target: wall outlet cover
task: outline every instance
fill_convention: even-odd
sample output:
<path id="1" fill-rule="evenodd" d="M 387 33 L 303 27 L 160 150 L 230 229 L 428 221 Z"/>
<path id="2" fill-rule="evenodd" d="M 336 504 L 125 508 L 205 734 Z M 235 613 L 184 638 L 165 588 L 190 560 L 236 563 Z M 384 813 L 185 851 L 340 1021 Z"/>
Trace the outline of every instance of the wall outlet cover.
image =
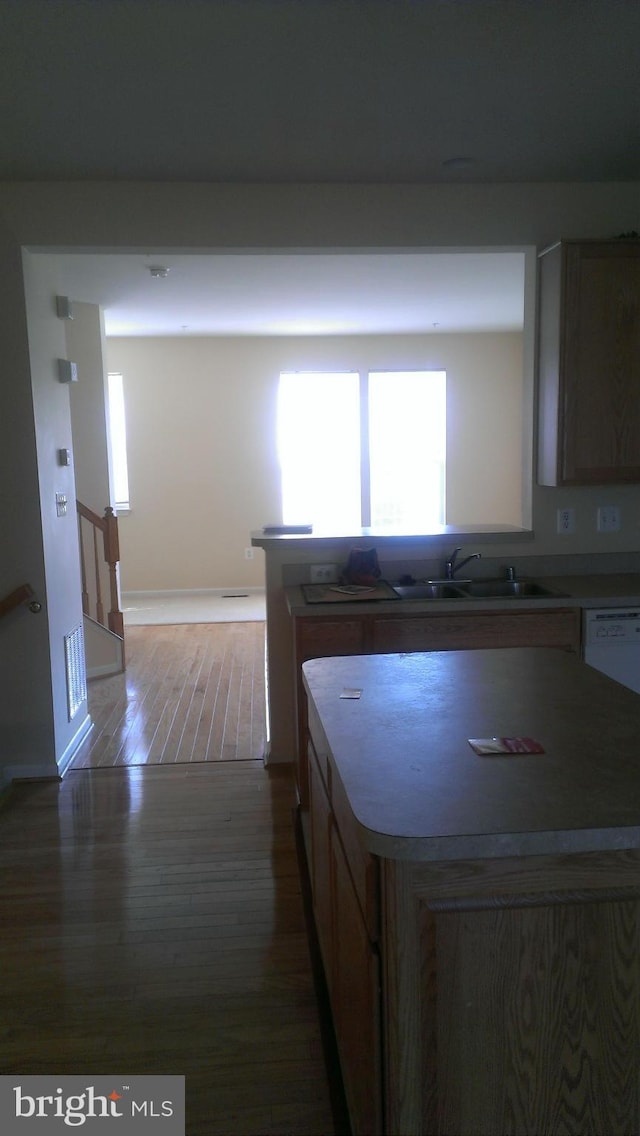
<path id="1" fill-rule="evenodd" d="M 339 577 L 339 569 L 337 564 L 330 563 L 310 565 L 310 584 L 327 584 L 337 582 Z"/>
<path id="2" fill-rule="evenodd" d="M 615 505 L 599 506 L 597 512 L 597 531 L 607 533 L 620 531 L 620 508 Z"/>
<path id="3" fill-rule="evenodd" d="M 571 534 L 575 532 L 575 511 L 573 507 L 562 508 L 557 510 L 557 532 L 560 534 Z"/>

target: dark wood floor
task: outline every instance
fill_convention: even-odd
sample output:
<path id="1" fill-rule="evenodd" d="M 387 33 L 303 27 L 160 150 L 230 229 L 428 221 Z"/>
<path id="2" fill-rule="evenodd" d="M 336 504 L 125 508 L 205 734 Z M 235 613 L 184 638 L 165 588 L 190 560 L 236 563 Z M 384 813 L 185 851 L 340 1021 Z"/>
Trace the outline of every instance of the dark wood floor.
<path id="1" fill-rule="evenodd" d="M 265 622 L 131 626 L 126 633 L 127 667 L 125 674 L 94 680 L 89 685 L 89 709 L 94 727 L 72 762 L 74 769 L 145 764 L 166 764 L 257 759 L 263 758 L 266 740 L 265 678 Z"/>
<path id="2" fill-rule="evenodd" d="M 16 785 L 0 807 L 0 1073 L 185 1073 L 188 1136 L 271 1134 L 326 1136 L 335 1132 L 306 932 L 291 813 L 292 787 L 288 771 L 267 772 L 259 761 L 109 768 L 71 771 L 63 781 Z"/>

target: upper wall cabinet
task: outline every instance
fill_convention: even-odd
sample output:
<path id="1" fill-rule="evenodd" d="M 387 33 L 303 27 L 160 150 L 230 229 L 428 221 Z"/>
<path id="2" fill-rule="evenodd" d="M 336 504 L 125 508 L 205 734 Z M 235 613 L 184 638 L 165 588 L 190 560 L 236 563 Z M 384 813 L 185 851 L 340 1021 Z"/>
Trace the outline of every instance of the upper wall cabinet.
<path id="1" fill-rule="evenodd" d="M 592 485 L 614 483 L 640 483 L 640 240 L 621 239 L 609 241 L 563 241 L 540 256 L 539 337 L 539 369 L 538 482 L 543 485 Z"/>

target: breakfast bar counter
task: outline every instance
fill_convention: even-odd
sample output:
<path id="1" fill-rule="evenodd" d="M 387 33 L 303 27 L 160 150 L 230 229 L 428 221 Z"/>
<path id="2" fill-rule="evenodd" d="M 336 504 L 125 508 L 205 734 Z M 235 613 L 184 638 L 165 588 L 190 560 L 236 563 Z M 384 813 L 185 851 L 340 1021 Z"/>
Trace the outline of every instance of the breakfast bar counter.
<path id="1" fill-rule="evenodd" d="M 354 1132 L 460 1134 L 554 1133 L 637 1134 L 640 1125 L 640 697 L 586 666 L 576 655 L 543 647 L 315 659 L 302 666 L 308 701 L 309 806 L 305 824 L 314 909 Z M 478 754 L 468 740 L 499 738 L 514 752 Z"/>

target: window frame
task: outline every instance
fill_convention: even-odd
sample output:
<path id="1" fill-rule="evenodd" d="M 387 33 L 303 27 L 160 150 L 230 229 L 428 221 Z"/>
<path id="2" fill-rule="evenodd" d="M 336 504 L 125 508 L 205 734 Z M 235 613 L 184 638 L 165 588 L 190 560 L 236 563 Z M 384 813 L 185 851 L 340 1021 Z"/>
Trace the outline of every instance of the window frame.
<path id="1" fill-rule="evenodd" d="M 434 368 L 406 367 L 394 369 L 377 367 L 355 368 L 337 370 L 295 369 L 291 368 L 281 372 L 279 378 L 277 423 L 278 459 L 282 472 L 283 464 L 281 437 L 282 429 L 280 403 L 283 381 L 297 375 L 301 380 L 306 376 L 317 378 L 340 375 L 357 377 L 358 383 L 359 427 L 359 450 L 360 518 L 354 517 L 354 527 L 366 529 L 372 527 L 372 489 L 370 401 L 370 385 L 372 376 L 431 375 L 441 376 L 444 384 L 444 419 L 442 423 L 442 457 L 438 459 L 439 473 L 438 477 L 441 520 L 436 523 L 439 529 L 445 524 L 446 508 L 446 371 L 443 367 Z M 297 523 L 303 520 L 315 522 L 313 517 L 293 517 L 286 513 L 286 503 L 284 492 L 281 499 L 283 523 Z M 298 428 L 301 433 L 305 428 L 305 423 L 301 422 Z"/>
<path id="2" fill-rule="evenodd" d="M 126 409 L 124 394 L 124 377 L 122 371 L 107 371 L 107 421 L 109 448 L 109 464 L 111 484 L 115 510 L 119 514 L 131 511 L 131 501 L 127 444 Z M 116 489 L 126 486 L 126 498 L 119 498 Z M 114 395 L 114 386 L 119 386 L 119 391 Z M 119 380 L 119 384 L 112 381 Z"/>

